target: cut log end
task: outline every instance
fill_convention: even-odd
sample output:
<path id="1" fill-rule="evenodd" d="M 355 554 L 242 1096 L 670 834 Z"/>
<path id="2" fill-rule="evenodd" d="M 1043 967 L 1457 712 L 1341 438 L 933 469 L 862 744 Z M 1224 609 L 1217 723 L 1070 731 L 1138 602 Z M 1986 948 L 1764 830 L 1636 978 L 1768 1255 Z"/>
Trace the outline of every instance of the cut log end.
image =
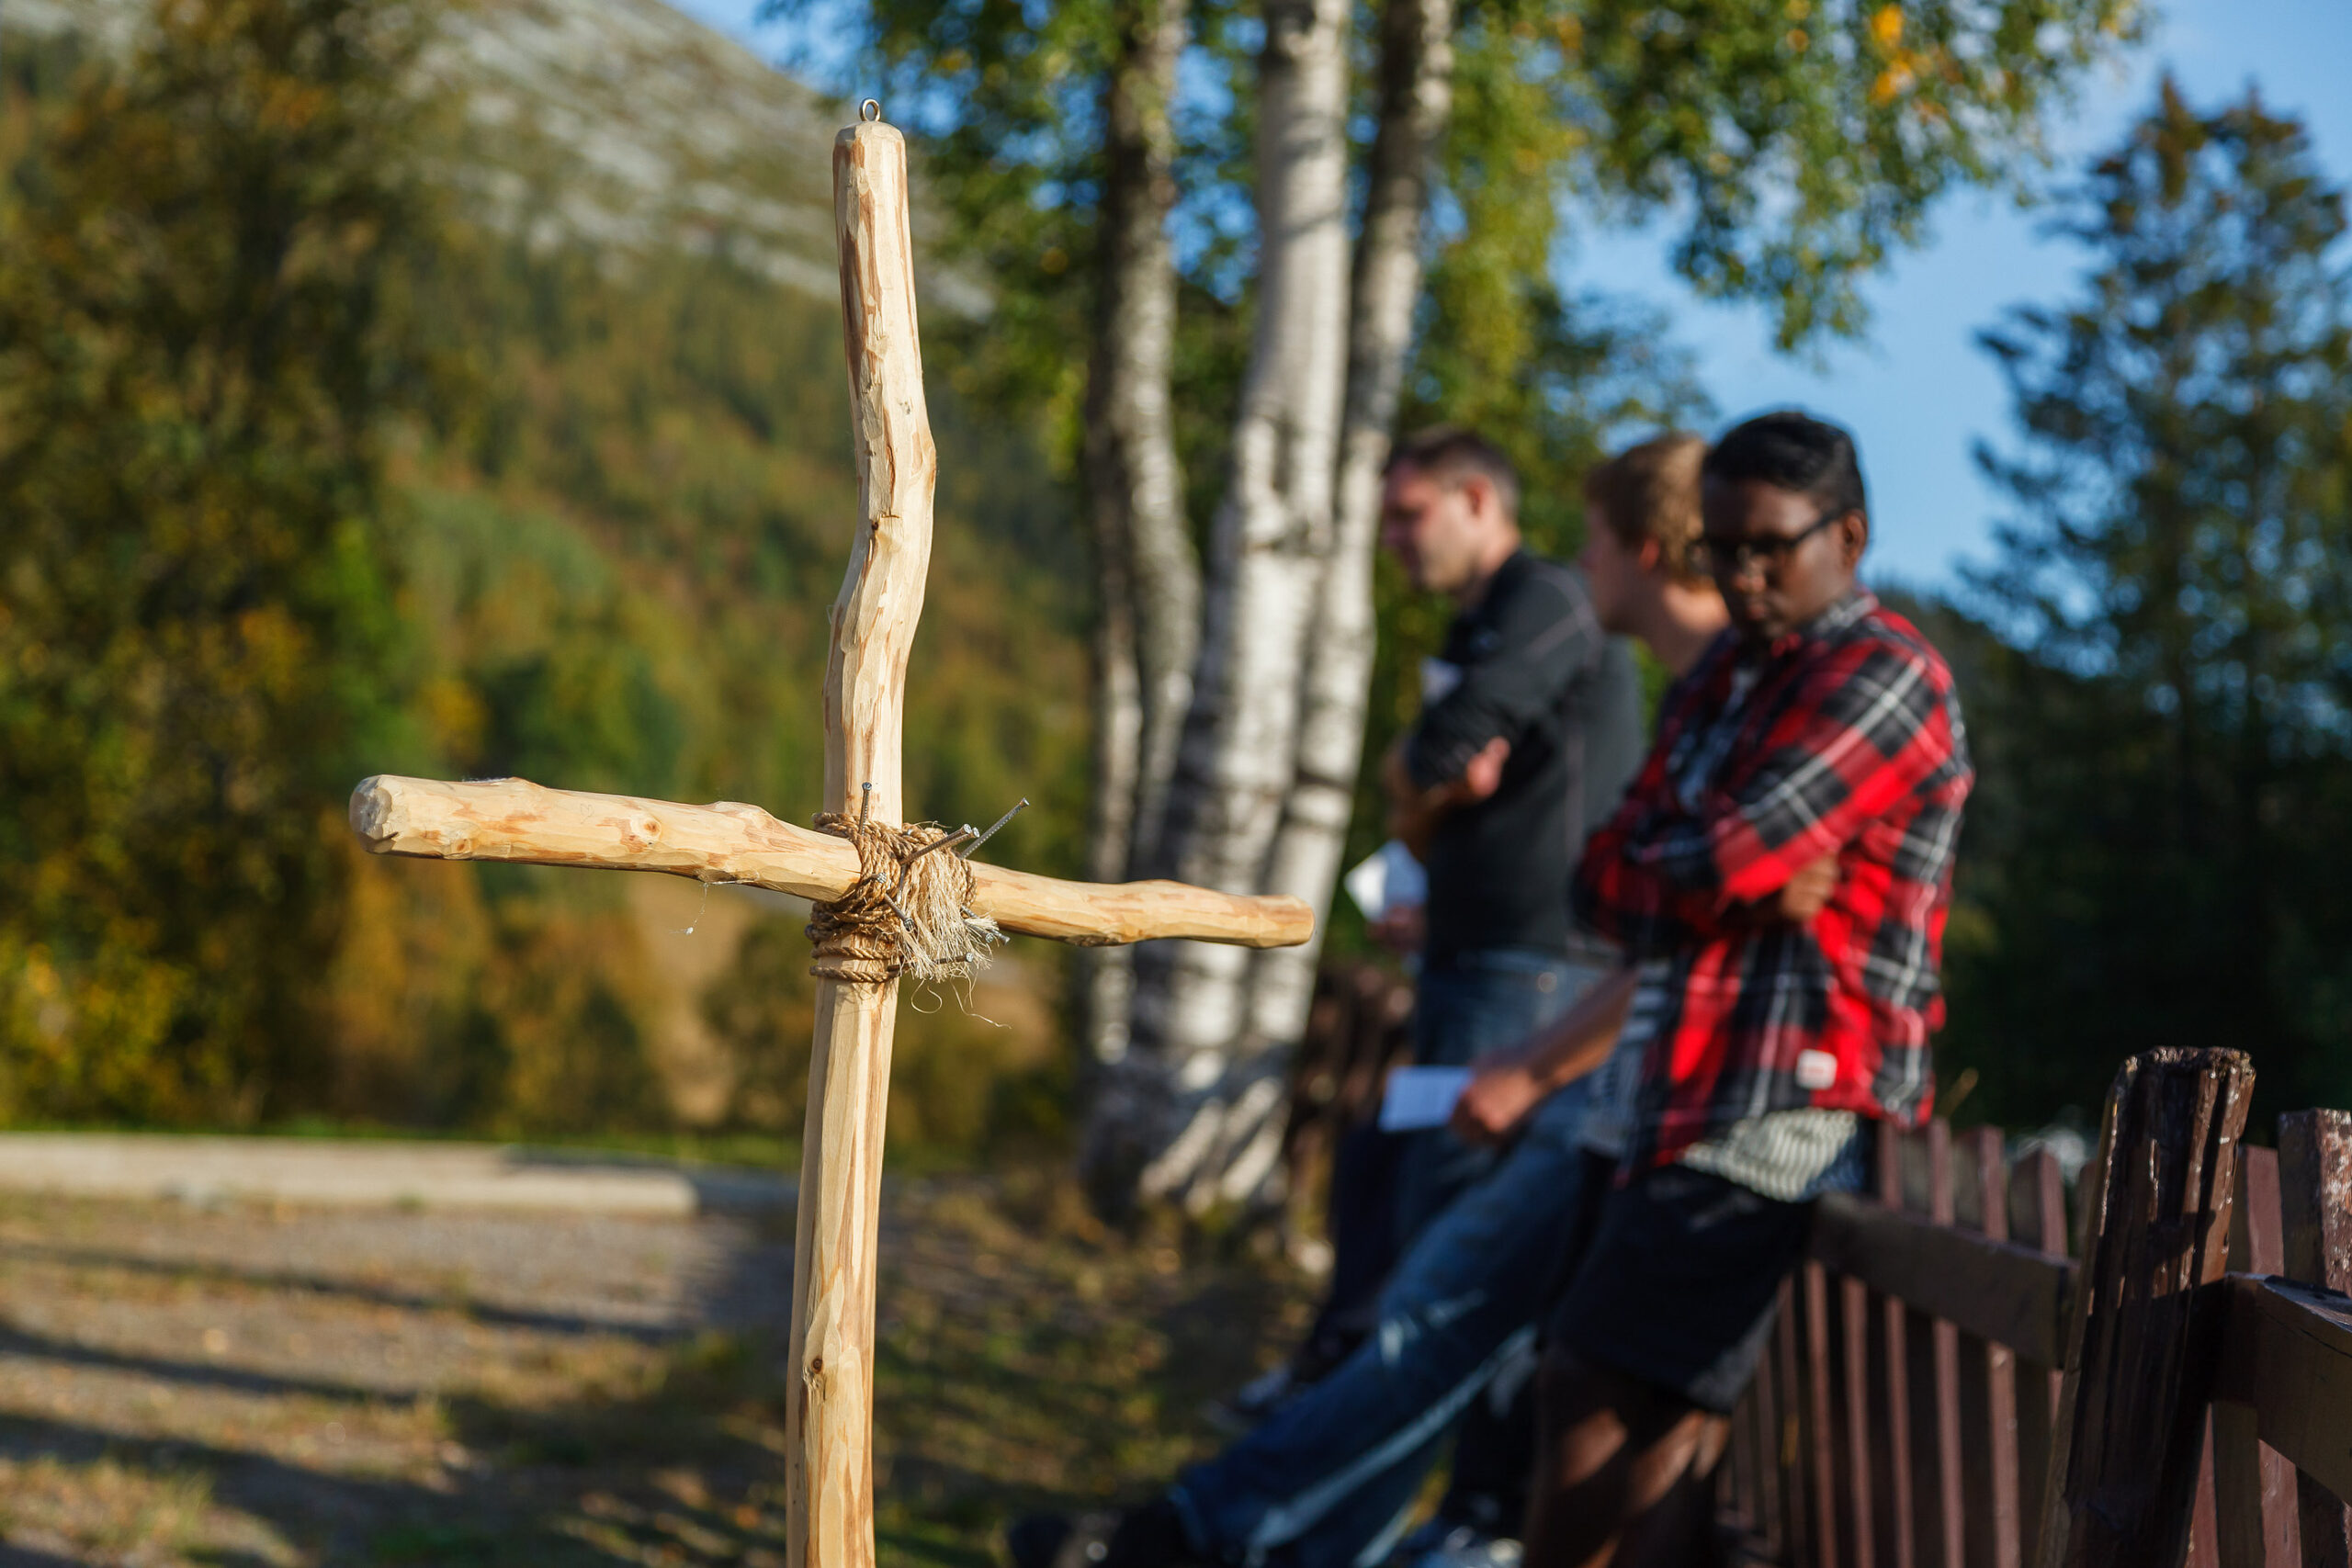
<path id="1" fill-rule="evenodd" d="M 374 775 L 361 781 L 350 796 L 348 814 L 351 827 L 371 854 L 398 853 L 403 832 L 405 813 L 401 810 L 401 780 L 388 775 Z"/>

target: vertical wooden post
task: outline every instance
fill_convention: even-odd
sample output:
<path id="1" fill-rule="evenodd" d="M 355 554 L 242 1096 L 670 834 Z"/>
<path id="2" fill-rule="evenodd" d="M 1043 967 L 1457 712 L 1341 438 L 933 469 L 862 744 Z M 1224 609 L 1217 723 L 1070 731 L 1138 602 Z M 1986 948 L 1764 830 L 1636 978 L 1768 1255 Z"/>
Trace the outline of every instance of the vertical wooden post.
<path id="1" fill-rule="evenodd" d="M 2294 1467 L 2259 1441 L 2256 1412 L 2248 1405 L 2216 1400 L 2211 1409 L 2216 1546 L 2221 1568 L 2297 1568 Z M 2275 1274 L 2282 1272 L 2279 1170 L 2277 1151 L 2242 1146 L 2229 1247 L 2229 1269 L 2237 1273 Z"/>
<path id="2" fill-rule="evenodd" d="M 2007 1347 L 1964 1334 L 1958 1344 L 1962 1375 L 1962 1435 L 1963 1496 L 1966 1508 L 1965 1555 L 1969 1568 L 2019 1568 L 2017 1405 L 2013 1352 Z M 2007 1174 L 2004 1136 L 1998 1129 L 1984 1127 L 1961 1135 L 1969 1178 L 1957 1193 L 1960 1222 L 1994 1239 L 2007 1240 Z"/>
<path id="3" fill-rule="evenodd" d="M 2024 1362 L 2018 1376 L 2019 1520 L 2024 1562 L 2039 1562 L 2038 1540 L 2055 1433 L 2061 1376 L 2056 1367 Z M 2010 1231 L 2022 1242 L 2050 1256 L 2067 1257 L 2069 1235 L 2064 1177 L 2055 1156 L 2045 1146 L 2021 1156 L 2009 1175 Z"/>
<path id="4" fill-rule="evenodd" d="M 1837 1417 L 1832 1397 L 1831 1356 L 1827 1275 L 1821 1264 L 1807 1258 L 1798 1269 L 1804 1311 L 1804 1340 L 1805 1369 L 1815 1554 L 1816 1568 L 1839 1568 L 1839 1512 L 1837 1484 Z"/>
<path id="5" fill-rule="evenodd" d="M 842 131 L 833 152 L 837 237 L 860 517 L 843 584 L 832 609 L 825 691 L 827 809 L 900 821 L 902 725 L 907 660 L 923 600 L 936 467 L 923 390 L 913 284 L 905 145 L 897 130 L 866 122 Z M 794 1376 L 786 1418 L 787 1562 L 791 1568 L 869 1568 L 875 1560 L 871 1438 L 878 1201 L 897 981 L 833 962 L 821 950 L 797 1219 L 789 1356 Z"/>
<path id="6" fill-rule="evenodd" d="M 2092 1189 L 2069 1333 L 2066 1374 L 2040 1551 L 2041 1568 L 2172 1568 L 2185 1556 L 2224 1309 L 2211 1285 L 2224 1274 L 2236 1159 L 2255 1071 L 2245 1055 L 2228 1051 L 2165 1049 L 2136 1056 L 2119 1073 L 2106 1110 L 2098 1159 L 2085 1174 Z"/>
<path id="7" fill-rule="evenodd" d="M 1909 1398 L 1913 1506 L 1918 1539 L 1917 1561 L 1933 1568 L 1963 1568 L 1965 1545 L 1960 1422 L 1960 1373 L 1958 1332 L 1952 1324 L 1908 1308 L 1905 1327 Z M 1950 1125 L 1937 1119 L 1910 1140 L 1921 1156 L 1917 1181 L 1905 1186 L 1912 1210 L 1941 1226 L 1952 1225 L 1956 1214 Z"/>
<path id="8" fill-rule="evenodd" d="M 2289 1280 L 2352 1294 L 2352 1111 L 2322 1109 L 2283 1115 L 2279 1121 L 2278 1162 L 2283 1273 Z M 2352 1509 L 2308 1474 L 2298 1474 L 2298 1490 L 2302 1568 L 2352 1568 Z"/>
<path id="9" fill-rule="evenodd" d="M 1814 1568 L 1820 1559 L 1814 1544 L 1819 1528 L 1808 1514 L 1814 1499 L 1808 1489 L 1807 1363 L 1800 1348 L 1799 1294 L 1793 1276 L 1781 1284 L 1775 1332 L 1776 1400 L 1781 1429 L 1772 1435 L 1776 1477 L 1781 1488 L 1785 1561 L 1801 1568 Z"/>
<path id="10" fill-rule="evenodd" d="M 1883 1423 L 1872 1436 L 1886 1506 L 1879 1514 L 1887 1548 L 1880 1556 L 1892 1568 L 1919 1568 L 1918 1531 L 1911 1448 L 1913 1420 L 1908 1346 L 1909 1312 L 1901 1299 L 1888 1294 L 1873 1302 L 1878 1328 L 1877 1356 L 1885 1393 Z M 1914 1135 L 1883 1121 L 1877 1124 L 1877 1194 L 1881 1202 L 1899 1212 L 1905 1208 L 1903 1152 Z"/>

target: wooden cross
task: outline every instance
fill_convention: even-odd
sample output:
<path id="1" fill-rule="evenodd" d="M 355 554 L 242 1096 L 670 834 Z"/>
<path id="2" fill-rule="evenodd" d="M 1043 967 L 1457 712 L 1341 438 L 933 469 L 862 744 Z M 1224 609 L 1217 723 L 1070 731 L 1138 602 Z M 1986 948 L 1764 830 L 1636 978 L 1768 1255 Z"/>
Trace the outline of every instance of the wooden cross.
<path id="1" fill-rule="evenodd" d="M 832 615 L 825 685 L 825 795 L 830 812 L 896 825 L 901 818 L 901 750 L 905 670 L 922 601 L 932 533 L 936 464 L 921 375 L 904 141 L 899 131 L 876 120 L 841 131 L 832 156 L 847 365 L 862 520 Z M 787 1416 L 787 1562 L 795 1568 L 867 1568 L 873 1563 L 871 1418 L 878 1195 L 898 977 L 866 978 L 820 954 L 797 1221 L 789 1354 L 794 1385 Z M 381 776 L 363 781 L 352 796 L 351 822 L 372 852 L 672 873 L 710 883 L 745 883 L 829 903 L 861 879 L 859 851 L 846 839 L 788 826 L 754 807 L 727 802 L 703 807 L 547 789 L 518 779 L 458 784 Z M 1232 896 L 1166 882 L 1090 886 L 974 863 L 969 910 L 1009 930 L 1090 946 L 1179 937 L 1261 947 L 1297 945 L 1312 935 L 1312 912 L 1297 898 Z"/>

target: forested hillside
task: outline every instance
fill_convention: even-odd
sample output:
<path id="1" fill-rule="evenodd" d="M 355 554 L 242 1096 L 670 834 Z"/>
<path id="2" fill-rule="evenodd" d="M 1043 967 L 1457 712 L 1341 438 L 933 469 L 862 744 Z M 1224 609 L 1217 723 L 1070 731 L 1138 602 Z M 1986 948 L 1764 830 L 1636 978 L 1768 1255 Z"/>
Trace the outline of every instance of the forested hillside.
<path id="1" fill-rule="evenodd" d="M 808 992 L 797 912 L 681 883 L 367 860 L 341 825 L 343 792 L 368 771 L 495 775 L 695 800 L 741 798 L 804 819 L 817 798 L 822 633 L 854 513 L 831 252 L 827 105 L 657 4 L 473 6 L 417 13 L 304 0 L 167 9 L 161 46 L 138 11 L 111 5 L 10 6 L 6 48 L 7 400 L 0 437 L 15 538 L 0 549 L 0 719 L 8 739 L 0 858 L 12 897 L 0 919 L 0 1111 L 19 1118 L 253 1123 L 304 1115 L 512 1130 L 691 1124 L 797 1129 Z M 990 851 L 1041 870 L 1073 867 L 1086 735 L 1078 566 L 1061 490 L 1026 438 L 957 404 L 953 363 L 933 355 L 941 525 L 910 712 L 909 797 L 922 813 L 986 821 L 1019 795 L 1036 803 Z M 985 1082 L 1007 1064 L 1055 1062 L 1050 976 L 981 998 L 1005 1029 L 946 1002 L 903 1033 L 899 1134 L 967 1145 L 990 1125 Z M 925 299 L 941 314 L 983 300 L 946 275 Z M 399 93 L 376 93 L 369 68 L 403 50 Z M 263 613 L 274 615 L 275 661 L 253 655 Z M 369 41 L 335 61 L 364 10 Z"/>

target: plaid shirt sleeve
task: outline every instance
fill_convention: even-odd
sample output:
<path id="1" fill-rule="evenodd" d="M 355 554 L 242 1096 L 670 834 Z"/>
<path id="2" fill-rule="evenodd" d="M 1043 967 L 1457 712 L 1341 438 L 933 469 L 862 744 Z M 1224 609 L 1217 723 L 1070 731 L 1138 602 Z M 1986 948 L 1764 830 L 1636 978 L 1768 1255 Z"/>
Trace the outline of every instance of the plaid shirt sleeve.
<path id="1" fill-rule="evenodd" d="M 1577 907 L 1588 922 L 1643 954 L 1654 954 L 1701 941 L 1738 921 L 1744 907 L 1773 895 L 1807 863 L 1841 848 L 1951 759 L 1956 742 L 1942 682 L 1929 660 L 1899 644 L 1873 639 L 1855 642 L 1820 661 L 1762 739 L 1756 766 L 1742 770 L 1734 788 L 1716 791 L 1696 814 L 1679 808 L 1667 784 L 1662 741 L 1619 816 L 1589 845 L 1578 879 Z"/>
<path id="2" fill-rule="evenodd" d="M 1688 727 L 1698 700 L 1696 683 L 1685 682 L 1672 690 L 1662 705 L 1656 741 L 1614 815 L 1588 838 L 1571 889 L 1572 906 L 1580 923 L 1620 945 L 1634 960 L 1662 955 L 1711 935 L 1718 924 L 1714 899 L 1685 893 L 1630 864 L 1625 852 L 1628 844 L 1649 837 L 1657 821 L 1676 812 L 1668 761 L 1679 735 Z"/>

